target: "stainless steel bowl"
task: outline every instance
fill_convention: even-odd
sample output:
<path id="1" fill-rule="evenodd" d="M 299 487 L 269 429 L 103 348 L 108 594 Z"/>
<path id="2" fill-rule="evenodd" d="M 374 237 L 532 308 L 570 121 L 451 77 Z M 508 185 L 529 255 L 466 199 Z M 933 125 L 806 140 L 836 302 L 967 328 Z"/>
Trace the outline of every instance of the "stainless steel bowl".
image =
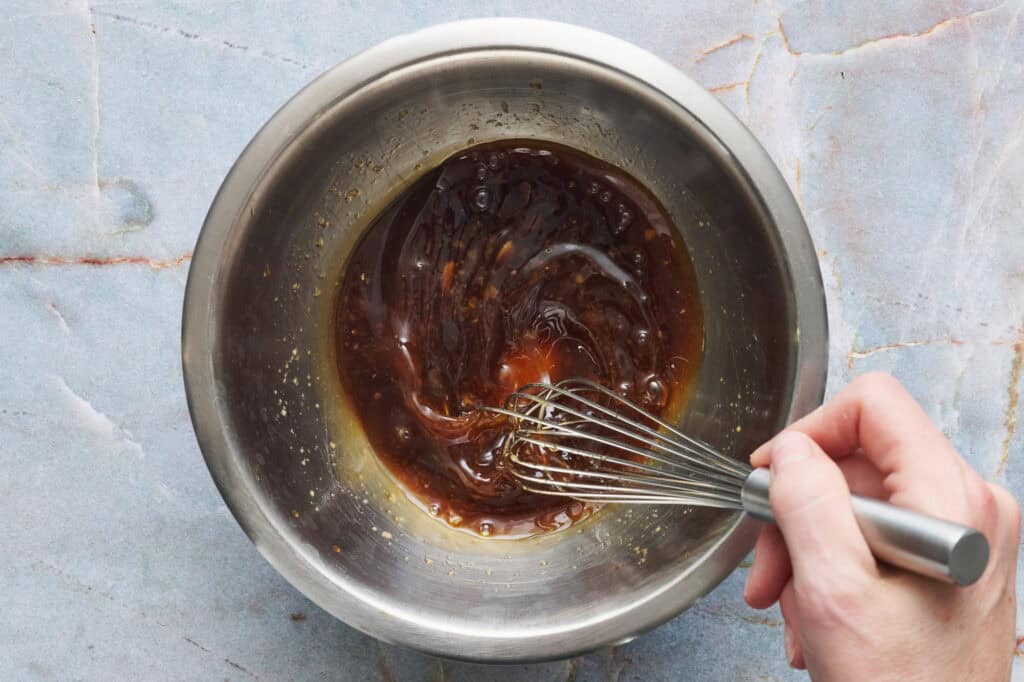
<path id="1" fill-rule="evenodd" d="M 388 41 L 328 71 L 289 101 L 254 138 L 227 177 L 210 210 L 195 251 L 184 306 L 183 363 L 191 416 L 208 466 L 229 507 L 264 556 L 298 589 L 337 617 L 373 636 L 449 657 L 494 661 L 557 658 L 627 639 L 676 615 L 719 583 L 750 550 L 757 527 L 743 515 L 706 510 L 610 508 L 568 531 L 517 541 L 485 540 L 448 528 L 414 505 L 383 471 L 341 394 L 333 364 L 330 316 L 338 276 L 361 231 L 398 190 L 452 152 L 476 142 L 509 137 L 537 138 L 570 145 L 626 169 L 657 194 L 683 234 L 698 273 L 705 318 L 705 355 L 683 428 L 739 456 L 821 401 L 826 377 L 827 332 L 823 288 L 812 244 L 795 201 L 777 170 L 751 134 L 714 98 L 666 63 L 629 43 L 581 28 L 534 20 L 487 19 L 442 25 Z"/>

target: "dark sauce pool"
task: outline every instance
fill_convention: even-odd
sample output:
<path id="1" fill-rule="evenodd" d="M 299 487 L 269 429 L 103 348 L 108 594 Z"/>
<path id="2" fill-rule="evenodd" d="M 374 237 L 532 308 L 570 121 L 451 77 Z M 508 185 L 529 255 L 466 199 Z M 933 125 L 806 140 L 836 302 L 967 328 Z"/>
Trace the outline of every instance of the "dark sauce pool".
<path id="1" fill-rule="evenodd" d="M 427 511 L 451 525 L 485 535 L 525 535 L 562 528 L 590 514 L 591 509 L 579 501 L 541 496 L 523 490 L 501 459 L 504 419 L 478 411 L 481 406 L 500 406 L 508 394 L 531 382 L 579 377 L 597 380 L 662 416 L 678 412 L 701 359 L 703 331 L 697 286 L 689 256 L 655 197 L 625 172 L 575 150 L 535 140 L 510 140 L 479 145 L 454 155 L 413 183 L 370 225 L 347 264 L 336 306 L 336 346 L 341 382 L 373 448 L 389 470 Z"/>

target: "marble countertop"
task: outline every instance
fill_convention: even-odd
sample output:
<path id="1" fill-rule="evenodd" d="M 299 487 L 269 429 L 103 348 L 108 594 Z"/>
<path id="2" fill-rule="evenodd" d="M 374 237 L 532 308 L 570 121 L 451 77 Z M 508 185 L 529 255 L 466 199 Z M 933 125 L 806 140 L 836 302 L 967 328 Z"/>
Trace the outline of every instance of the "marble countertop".
<path id="1" fill-rule="evenodd" d="M 882 11 L 873 1 L 728 0 L 658 3 L 484 0 L 436 3 L 250 2 L 223 0 L 37 0 L 9 4 L 0 21 L 0 298 L 4 303 L 0 373 L 0 548 L 0 676 L 5 679 L 460 680 L 780 680 L 801 678 L 784 663 L 780 614 L 750 610 L 742 600 L 743 567 L 692 610 L 628 645 L 567 661 L 494 668 L 444 661 L 377 642 L 343 625 L 306 600 L 263 560 L 228 513 L 201 459 L 186 410 L 179 358 L 180 311 L 191 251 L 211 198 L 243 146 L 276 108 L 323 69 L 389 36 L 441 21 L 494 14 L 544 17 L 586 25 L 646 46 L 705 85 L 751 127 L 783 172 L 803 207 L 819 253 L 827 290 L 831 330 L 830 393 L 866 369 L 884 369 L 898 375 L 983 476 L 1024 494 L 1024 377 L 1024 25 L 1021 2 L 986 0 L 907 0 Z"/>

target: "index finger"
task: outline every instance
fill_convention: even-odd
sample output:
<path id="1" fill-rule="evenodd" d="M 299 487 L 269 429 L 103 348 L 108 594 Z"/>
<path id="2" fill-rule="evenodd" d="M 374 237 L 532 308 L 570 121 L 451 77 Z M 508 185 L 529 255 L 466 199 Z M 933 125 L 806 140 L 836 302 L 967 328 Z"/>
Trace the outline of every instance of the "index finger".
<path id="1" fill-rule="evenodd" d="M 897 380 L 887 374 L 871 373 L 857 378 L 830 401 L 787 428 L 807 434 L 831 457 L 839 459 L 860 450 L 882 475 L 885 486 L 895 504 L 963 523 L 970 518 L 964 481 L 965 465 L 956 451 L 923 410 Z M 750 457 L 753 466 L 766 466 L 770 449 L 763 445 Z"/>

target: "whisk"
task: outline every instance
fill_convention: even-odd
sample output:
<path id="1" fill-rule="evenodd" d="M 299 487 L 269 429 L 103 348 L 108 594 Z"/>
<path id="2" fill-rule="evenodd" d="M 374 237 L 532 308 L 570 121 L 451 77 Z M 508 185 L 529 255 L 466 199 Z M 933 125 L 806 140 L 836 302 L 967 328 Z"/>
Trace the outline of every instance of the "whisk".
<path id="1" fill-rule="evenodd" d="M 572 378 L 555 384 L 530 384 L 509 396 L 503 408 L 486 408 L 510 418 L 513 429 L 504 442 L 506 464 L 527 491 L 598 502 L 693 505 L 745 511 L 764 521 L 774 522 L 768 495 L 770 479 L 769 469 L 753 468 L 684 433 L 625 398 L 593 381 Z M 933 578 L 965 586 L 975 582 L 985 570 L 989 552 L 987 540 L 978 530 L 867 498 L 853 495 L 852 506 L 860 528 L 875 557 L 885 563 Z"/>

